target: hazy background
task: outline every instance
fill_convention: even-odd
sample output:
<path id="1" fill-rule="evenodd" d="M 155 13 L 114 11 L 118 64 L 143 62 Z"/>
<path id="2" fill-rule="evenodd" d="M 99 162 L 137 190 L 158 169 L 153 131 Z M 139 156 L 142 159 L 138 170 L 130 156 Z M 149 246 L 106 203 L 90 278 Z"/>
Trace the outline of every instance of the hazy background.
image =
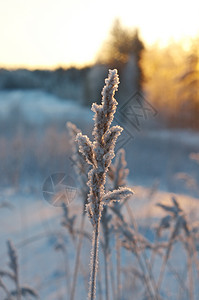
<path id="1" fill-rule="evenodd" d="M 198 154 L 199 142 L 199 4 L 198 0 L 182 1 L 126 1 L 34 0 L 0 0 L 0 198 L 1 216 L 0 226 L 1 264 L 5 265 L 6 249 L 6 239 L 11 238 L 17 246 L 21 262 L 21 272 L 28 283 L 31 281 L 43 299 L 64 299 L 65 287 L 63 265 L 63 259 L 53 252 L 55 241 L 54 230 L 60 230 L 61 209 L 49 205 L 44 199 L 42 193 L 43 184 L 49 175 L 62 172 L 71 176 L 76 180 L 72 167 L 70 140 L 65 124 L 69 121 L 73 122 L 86 134 L 91 135 L 93 120 L 93 114 L 90 110 L 92 102 L 101 102 L 101 91 L 109 68 L 117 68 L 121 82 L 116 97 L 119 104 L 115 123 L 125 127 L 117 148 L 124 147 L 129 170 L 128 185 L 137 188 L 139 201 L 131 204 L 137 207 L 136 214 L 141 216 L 139 222 L 145 216 L 156 215 L 155 204 L 149 208 L 148 198 L 152 199 L 152 195 L 159 193 L 156 202 L 162 199 L 169 201 L 172 193 L 197 217 L 199 190 Z M 74 258 L 74 252 L 69 241 L 67 247 L 72 265 Z M 77 213 L 78 202 L 74 200 L 69 207 Z M 38 275 L 35 261 L 42 267 Z M 7 209 L 7 202 L 11 204 L 12 209 Z M 78 291 L 84 290 L 83 283 Z"/>
<path id="2" fill-rule="evenodd" d="M 84 127 L 89 132 L 92 119 L 90 108 L 93 102 L 100 102 L 102 88 L 109 68 L 117 68 L 121 81 L 116 97 L 119 104 L 118 108 L 120 121 L 125 129 L 125 134 L 130 133 L 130 142 L 135 134 L 141 139 L 141 134 L 147 130 L 148 134 L 153 130 L 167 130 L 173 135 L 178 130 L 180 135 L 198 134 L 199 124 L 199 47 L 199 26 L 197 14 L 199 7 L 198 1 L 193 0 L 188 3 L 177 1 L 168 1 L 164 3 L 159 1 L 140 1 L 136 3 L 129 1 L 101 1 L 55 1 L 45 0 L 39 1 L 9 0 L 0 2 L 0 39 L 1 43 L 0 64 L 0 128 L 2 183 L 7 185 L 17 178 L 17 185 L 22 177 L 28 180 L 29 175 L 41 182 L 49 172 L 58 171 L 66 164 L 67 134 L 65 123 L 70 120 Z M 141 101 L 139 106 L 134 93 L 139 93 Z M 137 167 L 134 174 L 138 176 Z M 128 102 L 132 109 L 127 108 Z M 149 109 L 144 112 L 144 107 Z M 158 135 L 164 135 L 162 131 Z M 151 171 L 151 177 L 155 174 Z"/>

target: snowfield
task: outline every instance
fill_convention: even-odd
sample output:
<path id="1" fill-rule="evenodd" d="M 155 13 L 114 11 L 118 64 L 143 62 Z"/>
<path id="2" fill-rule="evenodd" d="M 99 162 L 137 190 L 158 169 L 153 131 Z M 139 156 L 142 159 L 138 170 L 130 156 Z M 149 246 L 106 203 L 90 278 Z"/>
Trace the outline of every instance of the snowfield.
<path id="1" fill-rule="evenodd" d="M 63 118 L 68 119 L 74 121 L 78 119 L 81 114 L 82 121 L 89 121 L 91 118 L 91 111 L 81 106 L 77 102 L 70 100 L 64 100 L 60 99 L 53 95 L 40 90 L 15 90 L 13 91 L 0 91 L 0 117 L 6 119 L 13 116 L 11 115 L 17 111 L 21 113 L 21 117 L 26 121 L 33 124 L 42 124 L 51 120 L 59 120 Z"/>

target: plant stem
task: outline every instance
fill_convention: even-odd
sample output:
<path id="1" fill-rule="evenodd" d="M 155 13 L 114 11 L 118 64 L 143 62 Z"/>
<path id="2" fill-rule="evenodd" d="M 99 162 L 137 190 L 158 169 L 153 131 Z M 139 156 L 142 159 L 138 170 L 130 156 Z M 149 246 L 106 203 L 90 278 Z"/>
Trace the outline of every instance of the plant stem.
<path id="1" fill-rule="evenodd" d="M 109 300 L 109 286 L 108 282 L 109 284 L 108 279 L 108 254 L 106 250 L 105 250 L 104 254 L 105 266 L 105 279 L 106 295 L 106 300 Z"/>
<path id="2" fill-rule="evenodd" d="M 15 275 L 17 277 L 15 278 L 16 282 L 17 297 L 17 300 L 21 300 L 21 291 L 19 281 L 18 269 Z"/>
<path id="3" fill-rule="evenodd" d="M 116 294 L 115 279 L 112 260 L 113 259 L 109 258 L 109 270 L 111 283 L 112 289 L 112 297 L 113 299 L 117 299 Z"/>
<path id="4" fill-rule="evenodd" d="M 119 239 L 119 235 L 117 232 L 116 237 L 116 251 L 117 267 L 117 299 L 119 300 L 121 297 L 121 259 L 120 246 Z"/>
<path id="5" fill-rule="evenodd" d="M 194 299 L 194 285 L 193 280 L 192 265 L 192 261 L 191 254 L 189 250 L 187 250 L 188 254 L 187 252 L 187 270 L 189 289 L 189 299 L 192 300 Z"/>
<path id="6" fill-rule="evenodd" d="M 11 299 L 11 295 L 7 288 L 2 281 L 0 277 L 0 287 L 3 289 L 7 296 L 7 299 Z"/>
<path id="7" fill-rule="evenodd" d="M 102 283 L 101 277 L 101 273 L 100 266 L 98 266 L 98 286 L 99 298 L 98 296 L 99 300 L 103 300 L 103 298 L 102 293 L 103 295 L 102 290 L 102 286 L 101 281 Z"/>
<path id="8" fill-rule="evenodd" d="M 135 255 L 142 271 L 143 273 L 143 277 L 147 290 L 149 298 L 150 299 L 157 299 L 153 293 L 151 292 L 151 288 L 149 283 L 150 281 L 146 273 L 145 268 L 142 261 L 140 256 L 137 250 L 135 248 Z"/>
<path id="9" fill-rule="evenodd" d="M 78 243 L 76 256 L 75 265 L 74 273 L 73 278 L 71 293 L 70 300 L 74 300 L 75 298 L 75 291 L 77 279 L 78 272 L 79 268 L 80 258 L 81 249 L 83 238 L 83 233 L 85 217 L 85 215 L 83 212 L 80 226 L 81 234 L 80 232 Z"/>
<path id="10" fill-rule="evenodd" d="M 90 285 L 88 299 L 90 300 L 94 300 L 96 295 L 96 281 L 97 275 L 98 259 L 99 241 L 99 236 L 100 222 L 100 218 L 99 216 L 96 224 L 93 230 L 93 238 L 91 254 L 91 270 Z"/>

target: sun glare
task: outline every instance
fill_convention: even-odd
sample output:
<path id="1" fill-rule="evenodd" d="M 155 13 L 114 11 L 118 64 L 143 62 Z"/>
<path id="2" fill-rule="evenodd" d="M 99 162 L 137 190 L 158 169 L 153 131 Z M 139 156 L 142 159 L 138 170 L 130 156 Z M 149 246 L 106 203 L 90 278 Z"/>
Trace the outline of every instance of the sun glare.
<path id="1" fill-rule="evenodd" d="M 7 0 L 0 3 L 0 31 L 1 47 L 0 66 L 7 67 L 50 68 L 59 66 L 76 65 L 81 65 L 94 62 L 95 56 L 102 43 L 107 37 L 107 35 L 115 18 L 119 17 L 124 25 L 132 27 L 138 27 L 141 35 L 145 43 L 150 45 L 158 41 L 160 45 L 165 46 L 171 39 L 180 40 L 184 37 L 192 37 L 199 34 L 198 14 L 199 8 L 199 2 L 194 0 L 187 2 L 169 0 L 165 2 L 156 0 L 148 1 L 144 0 L 134 3 L 128 0 L 118 1 L 111 1 L 107 2 L 103 0 L 101 2 L 88 0 L 84 1 L 76 0 L 72 1 L 58 0 L 56 2 L 52 0 L 32 0 L 28 1 L 24 0 Z"/>

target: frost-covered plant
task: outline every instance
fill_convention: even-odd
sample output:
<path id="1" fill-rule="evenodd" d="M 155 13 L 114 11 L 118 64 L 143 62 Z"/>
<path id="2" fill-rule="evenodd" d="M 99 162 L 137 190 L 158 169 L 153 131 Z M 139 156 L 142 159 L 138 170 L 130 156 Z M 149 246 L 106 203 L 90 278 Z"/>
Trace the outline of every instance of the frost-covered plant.
<path id="1" fill-rule="evenodd" d="M 92 106 L 92 110 L 95 114 L 94 121 L 94 128 L 92 133 L 94 138 L 92 143 L 87 136 L 80 133 L 77 134 L 76 140 L 79 146 L 79 150 L 83 155 L 88 164 L 92 166 L 88 176 L 89 179 L 88 184 L 90 191 L 88 197 L 88 203 L 86 207 L 89 217 L 93 226 L 93 239 L 91 255 L 91 269 L 89 299 L 95 299 L 96 281 L 98 258 L 99 232 L 100 230 L 100 220 L 104 205 L 108 205 L 115 201 L 119 201 L 127 197 L 132 194 L 132 190 L 128 188 L 122 188 L 105 193 L 106 176 L 111 162 L 115 155 L 114 152 L 115 144 L 119 135 L 120 135 L 123 129 L 119 126 L 111 126 L 116 110 L 117 104 L 118 104 L 114 97 L 115 92 L 118 88 L 119 80 L 116 68 L 115 70 L 109 70 L 109 76 L 105 81 L 105 85 L 102 91 L 102 104 L 98 106 L 95 102 Z"/>
<path id="2" fill-rule="evenodd" d="M 63 218 L 61 224 L 63 226 L 68 229 L 68 231 L 74 241 L 75 238 L 75 230 L 74 226 L 76 219 L 77 215 L 69 216 L 69 212 L 68 208 L 64 202 L 62 205 L 63 214 Z"/>
<path id="3" fill-rule="evenodd" d="M 73 152 L 72 157 L 71 157 L 74 163 L 74 167 L 76 174 L 77 174 L 80 187 L 81 197 L 83 201 L 83 206 L 82 217 L 80 225 L 80 229 L 82 232 L 79 236 L 76 255 L 74 272 L 73 276 L 71 292 L 70 296 L 70 300 L 76 299 L 75 298 L 75 292 L 79 267 L 80 259 L 81 248 L 83 240 L 83 230 L 84 228 L 86 208 L 87 200 L 89 191 L 89 187 L 87 185 L 88 178 L 88 174 L 90 167 L 85 161 L 83 156 L 81 152 L 79 152 L 79 148 L 77 143 L 75 141 L 76 135 L 82 132 L 75 125 L 70 122 L 67 122 L 67 126 L 71 140 L 71 144 Z"/>
<path id="4" fill-rule="evenodd" d="M 112 183 L 112 185 L 113 189 L 117 189 L 121 187 L 123 187 L 127 185 L 126 179 L 130 171 L 126 168 L 127 164 L 127 163 L 125 159 L 125 150 L 120 148 L 116 155 L 115 162 L 114 164 L 111 164 L 108 174 L 109 177 Z M 128 197 L 124 200 L 126 201 L 114 202 L 110 207 L 115 215 L 116 224 L 115 225 L 115 230 L 116 248 L 117 270 L 117 299 L 121 299 L 121 251 L 120 253 L 121 244 L 119 239 L 120 233 L 117 223 L 120 222 L 125 223 L 125 219 L 122 212 L 123 205 L 125 204 Z"/>
<path id="5" fill-rule="evenodd" d="M 121 268 L 120 263 L 120 246 L 132 252 L 135 256 L 139 265 L 141 270 L 142 278 L 144 281 L 147 294 L 154 299 L 158 298 L 157 292 L 155 289 L 155 284 L 151 270 L 149 264 L 146 259 L 144 252 L 147 249 L 152 249 L 153 246 L 145 237 L 138 233 L 138 229 L 134 218 L 127 203 L 128 196 L 125 201 L 115 202 L 110 206 L 111 210 L 114 212 L 115 218 L 115 226 L 117 245 L 116 249 L 117 259 L 117 299 L 121 299 L 121 276 L 120 272 Z M 112 182 L 113 189 L 115 189 L 126 186 L 127 182 L 127 178 L 129 171 L 126 167 L 127 163 L 125 159 L 125 149 L 120 149 L 117 153 L 115 163 L 111 165 L 109 172 L 109 177 Z M 121 210 L 125 204 L 127 209 L 130 215 L 133 227 L 132 229 Z M 122 241 L 119 241 L 119 237 L 123 237 Z M 152 285 L 154 287 L 154 291 L 150 289 Z M 144 263 L 142 261 L 144 257 Z M 147 271 L 149 274 L 148 276 Z"/>
<path id="6" fill-rule="evenodd" d="M 85 213 L 85 207 L 87 203 L 87 197 L 89 190 L 88 186 L 87 185 L 88 178 L 88 174 L 90 167 L 85 161 L 83 156 L 79 149 L 78 145 L 75 141 L 76 137 L 78 133 L 81 133 L 81 130 L 76 127 L 76 125 L 70 122 L 67 122 L 67 129 L 68 129 L 71 140 L 70 145 L 71 143 L 73 153 L 71 157 L 74 163 L 74 169 L 78 177 L 82 199 L 83 199 L 83 213 Z"/>
<path id="7" fill-rule="evenodd" d="M 108 211 L 107 206 L 105 206 L 102 213 L 101 224 L 102 224 L 103 238 L 101 241 L 101 245 L 103 250 L 104 258 L 105 274 L 105 278 L 106 296 L 106 300 L 110 299 L 109 298 L 109 277 L 108 273 L 109 269 L 109 261 L 111 252 L 110 245 L 110 236 L 113 230 L 113 225 L 111 224 L 112 216 Z"/>
<path id="8" fill-rule="evenodd" d="M 122 233 L 123 239 L 121 243 L 121 246 L 127 250 L 132 252 L 135 256 L 141 271 L 144 282 L 145 283 L 144 288 L 146 291 L 148 299 L 159 299 L 159 298 L 151 269 L 145 258 L 145 265 L 142 258 L 142 253 L 143 251 L 143 254 L 146 249 L 153 249 L 153 244 L 146 238 L 141 234 L 140 235 L 137 231 L 130 227 L 128 223 L 127 223 L 124 218 L 122 223 L 120 219 L 119 218 L 118 226 L 118 230 Z"/>
<path id="9" fill-rule="evenodd" d="M 64 268 L 66 281 L 68 294 L 70 294 L 70 264 L 69 260 L 67 247 L 65 239 L 65 235 L 64 237 L 63 235 L 59 233 L 54 237 L 53 238 L 54 246 L 54 250 L 60 253 L 63 257 L 65 264 Z"/>
<path id="10" fill-rule="evenodd" d="M 156 204 L 163 209 L 163 210 L 169 214 L 162 218 L 158 227 L 157 228 L 157 233 L 160 237 L 161 232 L 166 229 L 170 229 L 170 235 L 167 248 L 164 256 L 160 272 L 158 283 L 159 290 L 163 279 L 163 275 L 166 267 L 166 265 L 170 256 L 173 244 L 178 240 L 182 242 L 184 246 L 187 253 L 188 265 L 188 269 L 190 276 L 190 280 L 189 285 L 190 283 L 189 294 L 189 299 L 192 299 L 193 288 L 192 273 L 191 267 L 192 263 L 192 259 L 193 259 L 197 269 L 198 275 L 199 277 L 199 263 L 197 257 L 196 249 L 193 232 L 192 227 L 189 223 L 184 212 L 176 198 L 172 197 L 172 205 L 166 205 L 159 203 Z"/>
<path id="11" fill-rule="evenodd" d="M 123 187 L 125 187 L 127 184 L 126 179 L 129 173 L 129 171 L 126 167 L 127 163 L 125 159 L 125 151 L 124 149 L 120 149 L 117 153 L 116 157 L 115 162 L 114 164 L 111 164 L 110 169 L 108 173 L 110 180 L 111 178 L 113 190 L 116 189 Z M 122 212 L 122 208 L 128 197 L 127 198 L 126 196 L 125 201 L 115 202 L 114 201 L 110 207 L 112 210 L 120 220 L 120 221 L 124 222 L 124 218 Z"/>
<path id="12" fill-rule="evenodd" d="M 113 291 L 114 299 L 117 293 L 117 299 L 121 299 L 120 294 L 121 287 L 120 278 L 121 269 L 120 264 L 120 248 L 119 233 L 117 227 L 117 219 L 123 222 L 124 218 L 122 212 L 122 208 L 128 197 L 126 197 L 125 201 L 115 201 L 109 206 L 114 214 L 113 216 L 107 206 L 104 207 L 101 220 L 103 236 L 101 240 L 101 244 L 103 251 L 104 256 L 105 276 L 105 283 L 106 299 L 109 299 L 109 267 L 111 273 L 112 271 L 110 258 L 111 254 L 110 239 L 112 233 L 115 233 L 116 241 L 117 265 L 117 292 L 113 287 L 114 285 L 112 275 L 111 280 Z M 114 190 L 126 186 L 126 178 L 129 171 L 126 167 L 127 164 L 125 160 L 125 149 L 121 149 L 117 152 L 114 164 L 112 162 L 109 167 L 108 174 L 107 172 L 108 177 L 111 182 L 111 189 Z"/>
<path id="13" fill-rule="evenodd" d="M 18 258 L 16 250 L 12 242 L 10 240 L 7 242 L 9 261 L 9 265 L 10 271 L 4 270 L 0 270 L 0 286 L 4 291 L 6 294 L 6 298 L 5 296 L 4 300 L 12 300 L 16 299 L 18 300 L 22 300 L 23 296 L 26 300 L 26 296 L 31 296 L 35 298 L 39 298 L 37 292 L 30 287 L 28 286 L 21 286 L 19 278 L 19 269 Z M 3 277 L 6 277 L 12 280 L 15 285 L 15 289 L 9 291 L 6 286 L 3 282 Z"/>
<path id="14" fill-rule="evenodd" d="M 119 186 L 120 187 L 126 186 L 126 179 L 129 173 L 129 169 L 126 168 L 127 164 L 126 160 L 125 159 L 125 151 L 124 149 L 120 149 L 117 153 L 115 161 L 115 163 L 111 165 L 109 172 L 109 177 L 111 178 L 114 190 L 115 188 L 116 190 Z"/>

